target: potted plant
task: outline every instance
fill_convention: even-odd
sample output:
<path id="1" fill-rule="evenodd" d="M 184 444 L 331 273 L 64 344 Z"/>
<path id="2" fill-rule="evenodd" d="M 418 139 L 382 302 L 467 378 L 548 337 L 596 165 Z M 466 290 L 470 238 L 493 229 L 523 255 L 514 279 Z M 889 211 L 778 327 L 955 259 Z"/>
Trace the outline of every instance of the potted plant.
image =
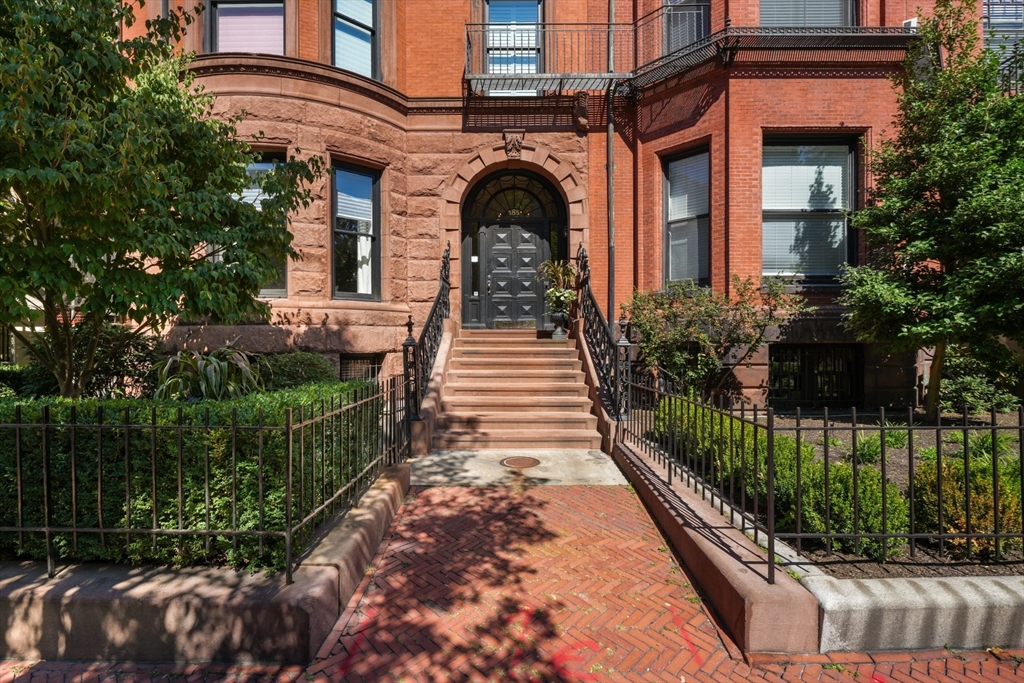
<path id="1" fill-rule="evenodd" d="M 550 260 L 543 263 L 538 270 L 538 276 L 548 281 L 548 288 L 545 293 L 545 298 L 551 310 L 551 319 L 556 328 L 552 335 L 554 339 L 567 339 L 566 329 L 569 323 L 569 311 L 577 296 L 575 286 L 577 270 L 574 264 L 566 260 Z"/>

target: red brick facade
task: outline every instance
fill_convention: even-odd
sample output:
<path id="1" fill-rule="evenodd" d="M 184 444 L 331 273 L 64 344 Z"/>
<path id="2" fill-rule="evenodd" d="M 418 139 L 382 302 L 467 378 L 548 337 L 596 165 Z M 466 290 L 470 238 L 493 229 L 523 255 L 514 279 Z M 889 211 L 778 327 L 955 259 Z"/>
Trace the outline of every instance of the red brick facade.
<path id="1" fill-rule="evenodd" d="M 609 274 L 606 159 L 607 98 L 602 91 L 590 91 L 588 129 L 576 130 L 571 112 L 574 91 L 548 92 L 541 97 L 506 100 L 471 92 L 466 79 L 467 23 L 486 21 L 488 0 L 377 0 L 377 79 L 365 78 L 332 66 L 332 0 L 285 0 L 285 56 L 206 54 L 208 19 L 190 29 L 182 47 L 199 54 L 194 67 L 200 83 L 217 96 L 217 113 L 249 113 L 239 129 L 246 134 L 264 132 L 259 149 L 323 156 L 380 172 L 381 272 L 380 301 L 355 301 L 332 298 L 329 179 L 315 189 L 316 202 L 293 218 L 290 226 L 302 259 L 289 264 L 287 298 L 273 300 L 273 326 L 201 331 L 205 338 L 242 336 L 245 343 L 273 352 L 295 347 L 331 354 L 389 354 L 388 369 L 395 370 L 408 314 L 421 325 L 436 293 L 439 258 L 448 240 L 453 246 L 453 316 L 459 318 L 461 207 L 479 179 L 503 168 L 533 170 L 557 188 L 569 218 L 569 247 L 588 246 L 598 300 L 607 303 Z M 715 289 L 728 292 L 732 276 L 759 277 L 762 271 L 762 150 L 766 136 L 840 137 L 858 148 L 855 206 L 862 205 L 870 179 L 864 171 L 863 150 L 891 133 L 896 98 L 887 77 L 902 61 L 902 48 L 831 47 L 813 42 L 791 49 L 741 49 L 719 55 L 636 88 L 621 90 L 615 104 L 615 303 L 627 301 L 634 288 L 660 288 L 664 282 L 664 162 L 690 150 L 707 149 L 710 160 L 710 282 Z M 888 357 L 878 350 L 865 349 L 863 401 L 875 405 L 914 402 L 918 375 L 914 356 Z M 811 321 L 782 335 L 785 342 L 848 342 L 832 305 L 835 287 L 805 288 L 819 310 Z M 542 22 L 607 25 L 608 0 L 543 0 Z M 855 25 L 898 27 L 928 1 L 857 0 Z M 760 26 L 759 0 L 710 0 L 708 31 Z M 764 350 L 750 367 L 737 368 L 746 396 L 760 402 L 766 397 L 768 353 Z M 662 6 L 661 0 L 616 0 L 616 21 L 628 27 Z M 506 158 L 502 131 L 525 128 L 521 160 Z M 171 337 L 179 342 L 200 331 L 178 328 Z M 149 2 L 145 12 L 159 13 L 160 2 Z M 171 0 L 188 9 L 200 0 Z"/>

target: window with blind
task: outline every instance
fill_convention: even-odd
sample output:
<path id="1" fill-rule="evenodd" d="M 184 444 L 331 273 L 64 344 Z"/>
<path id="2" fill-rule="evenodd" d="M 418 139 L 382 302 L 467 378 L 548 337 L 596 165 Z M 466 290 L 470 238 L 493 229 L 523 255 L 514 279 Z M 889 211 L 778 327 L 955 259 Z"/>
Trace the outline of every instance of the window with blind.
<path id="1" fill-rule="evenodd" d="M 665 267 L 666 281 L 689 280 L 705 285 L 709 280 L 709 154 L 704 152 L 667 162 L 666 168 L 665 193 Z"/>
<path id="2" fill-rule="evenodd" d="M 855 7 L 854 0 L 760 0 L 760 22 L 762 26 L 817 27 L 846 26 L 855 24 Z"/>
<path id="3" fill-rule="evenodd" d="M 212 19 L 210 49 L 215 52 L 243 52 L 281 55 L 285 55 L 284 2 L 261 2 L 257 1 L 237 2 L 223 0 L 212 4 Z"/>
<path id="4" fill-rule="evenodd" d="M 808 278 L 833 278 L 848 259 L 847 211 L 852 207 L 852 153 L 849 145 L 768 145 L 763 148 L 763 252 L 762 256 L 763 272 L 765 276 L 798 276 Z"/>
<path id="5" fill-rule="evenodd" d="M 706 37 L 710 29 L 710 9 L 708 0 L 664 0 L 663 4 L 664 12 L 664 28 L 665 50 L 666 54 L 676 51 Z"/>
<path id="6" fill-rule="evenodd" d="M 487 55 L 487 72 L 494 74 L 528 74 L 539 73 L 541 66 L 541 11 L 540 0 L 489 0 L 486 6 L 488 23 L 486 47 Z M 490 90 L 488 94 L 492 96 L 532 96 L 538 93 L 534 90 Z"/>
<path id="7" fill-rule="evenodd" d="M 374 0 L 334 0 L 334 65 L 369 78 L 377 78 L 377 14 Z"/>
<path id="8" fill-rule="evenodd" d="M 334 176 L 333 268 L 334 274 L 334 296 L 338 298 L 358 298 L 379 299 L 380 265 L 378 174 L 352 167 L 336 166 Z"/>
<path id="9" fill-rule="evenodd" d="M 985 33 L 985 45 L 1000 54 L 1001 61 L 1005 62 L 1009 61 L 1013 51 L 1024 37 L 1024 0 L 985 0 L 983 7 L 983 26 Z"/>

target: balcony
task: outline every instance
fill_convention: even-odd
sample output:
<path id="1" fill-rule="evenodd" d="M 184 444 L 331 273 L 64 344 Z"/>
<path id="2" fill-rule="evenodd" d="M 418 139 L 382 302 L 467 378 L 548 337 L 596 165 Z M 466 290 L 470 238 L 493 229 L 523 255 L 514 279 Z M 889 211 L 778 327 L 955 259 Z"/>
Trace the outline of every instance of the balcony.
<path id="1" fill-rule="evenodd" d="M 891 58 L 899 62 L 916 29 L 911 27 L 869 27 L 848 25 L 727 27 L 711 34 L 709 3 L 695 2 L 682 5 L 666 5 L 630 24 L 467 24 L 465 77 L 471 92 L 489 95 L 535 95 L 545 91 L 602 90 L 618 82 L 640 88 L 718 58 L 728 65 L 740 51 L 755 51 L 779 54 L 783 52 L 840 51 L 845 58 L 855 51 L 894 52 Z"/>

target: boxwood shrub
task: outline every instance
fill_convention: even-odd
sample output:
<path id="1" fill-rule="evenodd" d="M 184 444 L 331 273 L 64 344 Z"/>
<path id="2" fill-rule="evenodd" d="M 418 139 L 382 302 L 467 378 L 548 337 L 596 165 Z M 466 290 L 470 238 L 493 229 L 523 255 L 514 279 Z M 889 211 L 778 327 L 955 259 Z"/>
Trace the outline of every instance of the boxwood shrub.
<path id="1" fill-rule="evenodd" d="M 286 463 L 285 410 L 292 407 L 298 423 L 300 406 L 305 416 L 376 391 L 376 384 L 332 382 L 252 395 L 237 400 L 182 403 L 146 400 L 68 400 L 55 397 L 35 400 L 0 400 L 0 526 L 19 526 L 19 464 L 22 526 L 43 525 L 42 408 L 49 407 L 51 426 L 47 429 L 51 498 L 51 526 L 88 528 L 104 528 L 141 531 L 153 528 L 154 505 L 157 529 L 230 531 L 234 512 L 239 530 L 285 530 Z M 280 537 L 252 537 L 164 535 L 155 538 L 139 533 L 69 533 L 54 533 L 53 546 L 59 559 L 186 565 L 220 562 L 253 568 L 279 568 L 284 566 L 284 542 Z M 314 484 L 320 500 L 362 470 L 376 456 L 378 421 L 368 419 L 365 412 L 347 412 L 345 417 L 302 430 L 302 455 L 298 429 L 294 437 L 293 521 L 301 520 L 310 509 Z M 43 533 L 0 532 L 0 557 L 45 558 Z M 297 489 L 299 480 L 306 482 L 302 496 Z M 23 428 L 12 427 L 19 413 Z"/>

